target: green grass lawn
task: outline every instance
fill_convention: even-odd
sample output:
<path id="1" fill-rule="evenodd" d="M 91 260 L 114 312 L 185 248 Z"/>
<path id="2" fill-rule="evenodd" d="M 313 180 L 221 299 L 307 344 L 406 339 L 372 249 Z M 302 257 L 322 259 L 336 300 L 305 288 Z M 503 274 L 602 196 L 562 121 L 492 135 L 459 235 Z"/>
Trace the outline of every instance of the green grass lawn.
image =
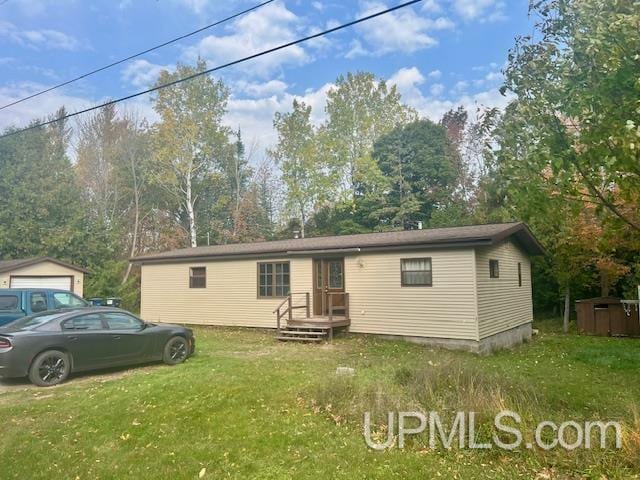
<path id="1" fill-rule="evenodd" d="M 640 340 L 564 336 L 544 322 L 540 334 L 529 345 L 485 357 L 360 336 L 337 337 L 332 345 L 276 344 L 272 334 L 253 330 L 197 329 L 198 354 L 177 368 L 160 365 L 78 377 L 57 388 L 37 389 L 23 385 L 1 394 L 0 478 L 36 479 L 159 478 L 197 478 L 204 468 L 204 478 L 506 478 L 639 478 L 640 424 L 638 404 L 640 397 Z M 517 450 L 512 452 L 428 449 L 420 437 L 412 440 L 404 450 L 371 451 L 362 437 L 362 411 L 384 412 L 388 409 L 437 409 L 443 412 L 472 407 L 488 418 L 502 406 L 521 412 L 526 425 L 548 418 L 555 420 L 615 419 L 625 422 L 623 450 L 562 451 Z M 335 378 L 336 366 L 354 366 L 357 374 L 351 378 Z"/>

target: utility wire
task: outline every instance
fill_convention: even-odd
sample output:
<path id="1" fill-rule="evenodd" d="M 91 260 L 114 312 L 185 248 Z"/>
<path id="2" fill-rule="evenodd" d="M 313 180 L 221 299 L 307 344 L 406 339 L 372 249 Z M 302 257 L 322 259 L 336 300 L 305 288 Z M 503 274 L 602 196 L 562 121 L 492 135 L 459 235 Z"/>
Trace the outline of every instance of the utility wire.
<path id="1" fill-rule="evenodd" d="M 156 91 L 226 68 L 296 45 L 352 26 L 412 5 L 422 1 L 423 0 L 411 0 L 406 2 L 364 17 L 359 18 L 350 22 L 280 45 L 230 62 L 195 73 L 186 77 L 163 84 L 132 94 L 91 107 L 44 122 L 32 125 L 15 131 L 0 135 L 0 139 L 45 126 L 79 115 Z"/>
<path id="2" fill-rule="evenodd" d="M 25 97 L 2 106 L 0 106 L 0 110 L 10 107 L 62 87 L 128 61 L 168 45 L 184 39 L 206 30 L 224 23 L 255 10 L 256 10 L 276 0 L 268 0 L 237 13 L 193 31 L 142 51 L 131 55 L 127 57 L 91 71 L 38 92 Z M 0 3 L 1 6 L 9 0 L 4 0 L 4 3 Z"/>

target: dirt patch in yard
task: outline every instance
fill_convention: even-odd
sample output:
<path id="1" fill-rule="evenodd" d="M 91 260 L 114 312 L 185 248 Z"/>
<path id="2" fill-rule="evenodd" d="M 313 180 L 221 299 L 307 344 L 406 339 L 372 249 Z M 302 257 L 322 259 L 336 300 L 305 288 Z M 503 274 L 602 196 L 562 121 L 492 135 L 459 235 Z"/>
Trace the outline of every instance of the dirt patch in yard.
<path id="1" fill-rule="evenodd" d="M 25 392 L 32 391 L 39 394 L 34 396 L 35 400 L 50 397 L 53 392 L 62 387 L 69 385 L 79 385 L 93 383 L 102 383 L 126 377 L 138 372 L 147 373 L 158 368 L 162 368 L 162 364 L 150 364 L 148 365 L 116 368 L 73 374 L 61 385 L 50 387 L 41 387 L 34 385 L 26 378 L 18 378 L 0 379 L 0 400 L 3 394 L 14 392 Z"/>

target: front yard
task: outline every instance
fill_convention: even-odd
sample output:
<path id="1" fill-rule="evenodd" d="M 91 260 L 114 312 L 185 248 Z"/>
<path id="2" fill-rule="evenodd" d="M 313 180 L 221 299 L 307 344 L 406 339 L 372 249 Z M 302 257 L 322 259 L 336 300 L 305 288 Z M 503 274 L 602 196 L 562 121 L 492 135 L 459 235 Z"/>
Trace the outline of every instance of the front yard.
<path id="1" fill-rule="evenodd" d="M 226 329 L 197 329 L 198 355 L 179 367 L 156 366 L 77 377 L 57 388 L 36 389 L 20 383 L 0 384 L 0 414 L 3 421 L 0 449 L 1 478 L 67 478 L 71 479 L 134 478 L 345 478 L 633 478 L 640 469 L 640 341 L 566 336 L 543 324 L 541 333 L 531 344 L 486 358 L 359 336 L 337 337 L 332 345 L 277 344 L 269 332 Z M 366 446 L 362 434 L 362 413 L 368 409 L 379 416 L 388 410 L 435 409 L 445 414 L 462 408 L 480 412 L 480 435 L 486 434 L 487 419 L 505 407 L 522 414 L 524 430 L 540 420 L 565 420 L 610 419 L 623 421 L 624 441 L 622 450 L 515 450 L 430 450 L 422 437 L 410 440 L 404 450 L 373 451 Z M 356 376 L 335 378 L 337 366 L 355 367 Z"/>

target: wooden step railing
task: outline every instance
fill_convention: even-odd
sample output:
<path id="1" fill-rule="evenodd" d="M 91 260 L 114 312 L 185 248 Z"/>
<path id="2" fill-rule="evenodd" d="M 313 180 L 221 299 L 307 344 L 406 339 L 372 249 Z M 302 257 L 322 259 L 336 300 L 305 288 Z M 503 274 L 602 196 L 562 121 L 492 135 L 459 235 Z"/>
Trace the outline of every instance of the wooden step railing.
<path id="1" fill-rule="evenodd" d="M 344 316 L 346 320 L 350 319 L 349 312 L 349 293 L 345 292 L 339 292 L 331 293 L 327 292 L 328 300 L 328 312 L 329 322 L 331 322 L 333 318 L 334 314 L 334 299 L 333 301 L 334 296 L 344 296 L 344 306 L 336 306 L 344 308 Z"/>
<path id="2" fill-rule="evenodd" d="M 278 306 L 273 312 L 277 317 L 277 333 L 280 334 L 281 326 L 281 320 L 286 314 L 289 321 L 291 321 L 293 316 L 293 310 L 302 308 L 306 309 L 306 318 L 310 318 L 310 292 L 295 292 L 289 294 Z M 293 305 L 293 295 L 300 296 L 304 295 L 305 301 L 304 305 Z M 286 308 L 282 308 L 286 305 Z"/>

